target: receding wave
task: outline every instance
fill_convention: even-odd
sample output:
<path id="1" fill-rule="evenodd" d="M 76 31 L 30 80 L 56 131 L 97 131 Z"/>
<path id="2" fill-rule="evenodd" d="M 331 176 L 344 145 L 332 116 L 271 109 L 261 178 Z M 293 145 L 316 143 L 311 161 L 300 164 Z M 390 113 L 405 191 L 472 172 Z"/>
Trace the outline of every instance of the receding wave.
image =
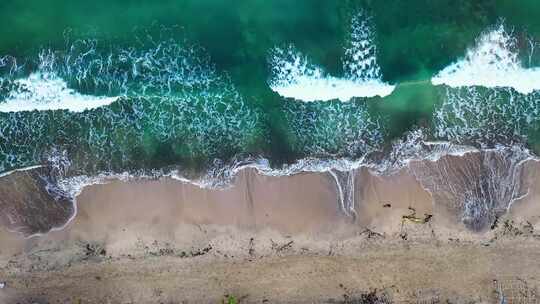
<path id="1" fill-rule="evenodd" d="M 409 169 L 424 188 L 431 193 L 435 206 L 449 210 L 449 216 L 453 216 L 469 228 L 473 230 L 484 230 L 492 225 L 496 219 L 506 213 L 515 201 L 526 196 L 529 192 L 530 182 L 526 175 L 525 163 L 533 158 L 529 151 L 518 146 L 513 147 L 484 150 L 469 153 L 460 157 L 446 155 L 435 161 L 413 161 Z"/>

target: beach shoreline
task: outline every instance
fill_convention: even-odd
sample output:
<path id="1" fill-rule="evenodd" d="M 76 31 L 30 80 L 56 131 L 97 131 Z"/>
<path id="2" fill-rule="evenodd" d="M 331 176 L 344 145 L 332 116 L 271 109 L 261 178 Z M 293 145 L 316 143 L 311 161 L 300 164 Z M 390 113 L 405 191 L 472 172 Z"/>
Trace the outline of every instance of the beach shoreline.
<path id="1" fill-rule="evenodd" d="M 397 302 L 423 297 L 491 303 L 494 295 L 493 280 L 516 280 L 524 277 L 530 286 L 538 286 L 540 268 L 535 257 L 540 250 L 540 214 L 536 202 L 540 194 L 536 178 L 537 162 L 526 165 L 533 181 L 527 196 L 514 203 L 496 226 L 486 231 L 471 231 L 446 206 L 437 206 L 432 197 L 408 170 L 403 170 L 388 176 L 380 176 L 365 169 L 355 171 L 353 191 L 355 218 L 342 210 L 335 177 L 327 172 L 309 172 L 287 176 L 263 176 L 254 169 L 240 170 L 231 188 L 207 189 L 173 179 L 118 181 L 85 187 L 77 198 L 77 215 L 64 229 L 29 238 L 0 229 L 0 281 L 6 281 L 6 288 L 0 290 L 0 298 L 9 303 L 76 301 L 83 303 L 98 303 L 106 298 L 112 303 L 154 303 L 158 301 L 215 303 L 228 294 L 243 297 L 246 304 L 264 301 L 297 303 L 344 301 L 343 295 L 357 296 L 377 290 Z M 106 289 L 103 284 L 112 284 L 116 289 Z M 449 285 L 435 283 L 450 279 Z M 37 284 L 42 279 L 49 284 Z M 301 275 L 294 271 L 302 268 Z"/>
<path id="2" fill-rule="evenodd" d="M 418 163 L 389 175 L 379 175 L 363 167 L 339 178 L 330 172 L 307 172 L 285 176 L 265 176 L 252 167 L 240 170 L 231 186 L 223 189 L 207 189 L 166 177 L 153 180 L 114 181 L 85 187 L 77 197 L 77 214 L 63 229 L 27 238 L 20 234 L 0 229 L 0 281 L 7 283 L 0 291 L 0 298 L 6 303 L 171 303 L 218 303 L 227 295 L 242 297 L 243 303 L 338 303 L 368 295 L 382 297 L 388 302 L 447 300 L 453 303 L 492 303 L 497 295 L 494 281 L 517 285 L 524 279 L 531 291 L 539 286 L 540 218 L 540 210 L 536 203 L 540 195 L 540 183 L 537 178 L 538 162 L 530 160 L 518 174 L 527 186 L 527 194 L 508 205 L 508 210 L 486 229 L 473 231 L 462 221 L 454 206 L 441 204 L 418 180 Z M 438 168 L 467 168 L 478 161 L 474 154 L 439 160 Z M 352 183 L 346 190 L 352 195 L 354 211 L 344 209 L 342 186 L 335 183 L 343 179 Z M 475 165 L 471 172 L 480 172 Z"/>

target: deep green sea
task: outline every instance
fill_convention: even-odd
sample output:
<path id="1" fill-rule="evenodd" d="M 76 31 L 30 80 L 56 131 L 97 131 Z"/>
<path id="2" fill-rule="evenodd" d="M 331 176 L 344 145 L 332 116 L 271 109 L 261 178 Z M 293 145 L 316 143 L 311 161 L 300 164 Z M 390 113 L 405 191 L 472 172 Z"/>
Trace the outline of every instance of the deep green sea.
<path id="1" fill-rule="evenodd" d="M 281 168 L 307 159 L 325 161 L 343 160 L 382 163 L 396 146 L 420 132 L 422 141 L 440 141 L 486 149 L 519 146 L 537 153 L 540 149 L 540 5 L 536 0 L 257 0 L 149 0 L 81 1 L 5 0 L 0 2 L 0 173 L 38 165 L 49 165 L 57 175 L 70 176 L 129 173 L 134 174 L 152 174 L 174 170 L 194 174 L 245 161 L 265 160 L 270 168 Z"/>

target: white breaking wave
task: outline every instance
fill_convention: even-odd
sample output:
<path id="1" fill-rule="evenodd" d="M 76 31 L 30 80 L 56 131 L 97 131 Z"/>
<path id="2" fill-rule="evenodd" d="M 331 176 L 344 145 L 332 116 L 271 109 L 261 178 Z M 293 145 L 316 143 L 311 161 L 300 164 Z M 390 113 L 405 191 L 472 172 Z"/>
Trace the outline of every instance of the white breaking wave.
<path id="1" fill-rule="evenodd" d="M 383 82 L 378 64 L 376 60 L 376 47 L 373 40 L 373 32 L 368 18 L 361 14 L 353 18 L 348 46 L 342 59 L 344 73 L 344 77 L 337 77 L 329 75 L 321 68 L 311 63 L 308 57 L 295 49 L 292 45 L 286 48 L 274 48 L 270 60 L 273 75 L 270 81 L 270 88 L 282 96 L 308 102 L 313 101 L 325 101 L 337 99 L 344 102 L 348 101 L 355 97 L 370 97 L 379 96 L 383 97 L 391 94 L 395 87 Z"/>
<path id="2" fill-rule="evenodd" d="M 10 91 L 4 101 L 0 101 L 0 112 L 9 112 L 57 110 L 68 110 L 74 112 L 82 112 L 86 110 L 108 105 L 116 101 L 119 97 L 100 97 L 81 94 L 72 89 L 68 88 L 67 83 L 62 79 L 52 73 L 48 73 L 34 72 L 26 78 L 18 79 L 13 81 L 14 89 Z"/>
<path id="3" fill-rule="evenodd" d="M 510 87 L 523 94 L 528 94 L 536 90 L 540 89 L 540 68 L 525 68 L 520 60 L 516 40 L 511 34 L 507 33 L 502 23 L 495 29 L 480 36 L 475 47 L 468 50 L 466 56 L 442 70 L 435 76 L 431 80 L 434 85 L 440 85 L 445 84 L 451 87 L 480 86 L 492 88 L 501 87 Z"/>

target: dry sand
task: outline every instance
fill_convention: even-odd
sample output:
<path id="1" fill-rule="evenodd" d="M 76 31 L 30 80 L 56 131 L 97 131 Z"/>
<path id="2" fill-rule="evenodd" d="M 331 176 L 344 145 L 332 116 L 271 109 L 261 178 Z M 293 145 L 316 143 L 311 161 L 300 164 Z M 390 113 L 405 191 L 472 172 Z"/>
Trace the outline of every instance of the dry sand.
<path id="1" fill-rule="evenodd" d="M 357 218 L 354 222 L 339 209 L 335 183 L 328 173 L 307 173 L 286 177 L 261 176 L 251 169 L 242 171 L 231 188 L 223 190 L 207 190 L 173 180 L 118 182 L 87 187 L 78 198 L 78 215 L 65 229 L 29 239 L 0 229 L 0 281 L 7 284 L 0 292 L 0 303 L 219 303 L 227 293 L 241 299 L 240 303 L 311 303 L 344 301 L 374 290 L 395 302 L 432 303 L 436 300 L 463 303 L 496 301 L 494 279 L 514 289 L 533 290 L 540 282 L 540 243 L 536 234 L 540 217 L 540 209 L 536 203 L 540 194 L 540 183 L 536 183 L 528 197 L 516 203 L 497 228 L 481 234 L 470 232 L 461 223 L 454 221 L 446 209 L 434 205 L 430 196 L 408 172 L 404 171 L 388 177 L 380 177 L 363 170 L 357 172 L 355 191 Z M 434 216 L 425 224 L 403 219 L 403 215 L 413 215 L 419 219 Z"/>

